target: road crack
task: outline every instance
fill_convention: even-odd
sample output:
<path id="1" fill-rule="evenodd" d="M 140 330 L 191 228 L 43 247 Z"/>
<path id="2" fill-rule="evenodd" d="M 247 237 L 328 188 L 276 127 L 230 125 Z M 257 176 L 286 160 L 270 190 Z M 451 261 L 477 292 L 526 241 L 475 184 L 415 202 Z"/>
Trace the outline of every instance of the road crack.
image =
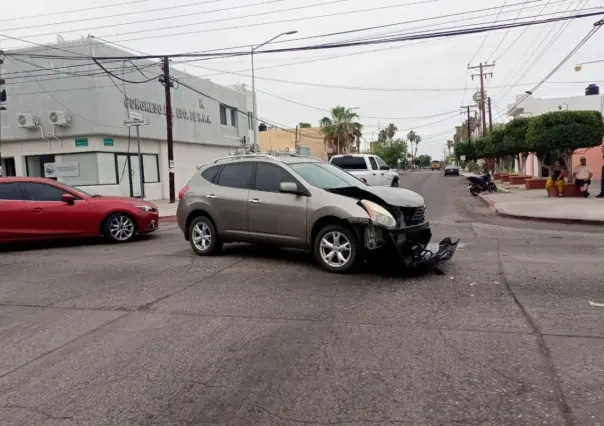
<path id="1" fill-rule="evenodd" d="M 571 414 L 572 411 L 565 398 L 559 376 L 556 371 L 552 356 L 546 343 L 542 331 L 537 323 L 520 301 L 509 283 L 503 267 L 503 262 L 501 257 L 500 242 L 499 238 L 496 238 L 496 250 L 500 281 L 502 282 L 532 330 L 537 342 L 540 354 L 544 361 L 551 379 L 554 393 L 565 425 L 570 426 L 574 424 Z"/>

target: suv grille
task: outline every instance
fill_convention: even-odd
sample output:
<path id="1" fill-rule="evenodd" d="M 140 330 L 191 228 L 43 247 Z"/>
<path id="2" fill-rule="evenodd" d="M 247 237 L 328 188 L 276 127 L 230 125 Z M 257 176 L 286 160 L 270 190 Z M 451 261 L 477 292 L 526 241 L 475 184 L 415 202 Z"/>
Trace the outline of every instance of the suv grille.
<path id="1" fill-rule="evenodd" d="M 405 218 L 405 222 L 407 226 L 421 224 L 425 222 L 425 216 L 426 206 L 415 208 L 401 208 Z"/>
<path id="2" fill-rule="evenodd" d="M 397 228 L 401 228 L 405 226 L 409 226 L 421 224 L 425 222 L 425 216 L 426 206 L 414 208 L 408 207 L 391 207 L 387 209 L 393 216 L 396 220 L 396 224 Z M 402 222 L 404 217 L 404 223 Z"/>

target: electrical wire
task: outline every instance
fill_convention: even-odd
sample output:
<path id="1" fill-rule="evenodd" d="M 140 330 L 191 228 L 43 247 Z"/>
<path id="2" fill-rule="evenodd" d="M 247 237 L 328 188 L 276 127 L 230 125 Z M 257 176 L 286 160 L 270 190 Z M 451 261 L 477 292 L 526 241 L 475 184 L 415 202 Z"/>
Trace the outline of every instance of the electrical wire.
<path id="1" fill-rule="evenodd" d="M 490 56 L 491 57 L 495 55 L 509 34 L 512 29 L 508 29 L 500 40 Z M 494 60 L 495 61 L 505 54 L 505 53 L 528 29 L 530 27 L 525 27 L 521 34 L 508 46 L 505 51 Z M 547 0 L 547 1 L 540 11 L 536 15 L 535 19 L 543 13 L 545 9 L 549 6 L 551 0 Z M 516 16 L 517 20 L 520 16 L 520 15 L 524 9 L 524 5 Z M 486 61 L 489 62 L 490 58 Z"/>
<path id="2" fill-rule="evenodd" d="M 508 80 L 509 74 L 504 78 L 504 84 L 508 82 L 508 87 L 497 94 L 498 100 L 499 102 L 511 89 L 509 85 L 521 80 L 540 59 L 551 46 L 551 44 L 547 44 L 541 51 L 539 54 L 535 55 L 543 43 L 547 40 L 550 35 L 556 28 L 558 24 L 554 24 L 549 30 L 545 36 L 534 49 L 531 54 L 527 55 L 528 49 L 531 47 L 530 44 L 521 56 L 519 61 L 512 67 L 512 71 L 517 70 L 515 74 L 510 78 Z M 547 30 L 545 26 L 538 34 L 537 38 Z M 523 73 L 523 69 L 532 58 L 533 60 Z M 570 9 L 573 3 L 570 3 L 565 12 L 569 12 Z M 576 10 L 581 4 L 582 0 L 579 0 L 575 9 Z M 556 39 L 556 32 L 550 41 Z M 524 60 L 523 65 L 518 66 L 521 61 Z M 561 26 L 565 26 L 563 22 Z"/>
<path id="3" fill-rule="evenodd" d="M 604 19 L 602 19 L 595 23 L 594 26 L 588 33 L 563 59 L 559 64 L 538 83 L 529 91 L 522 97 L 514 103 L 512 107 L 507 109 L 508 112 L 514 109 L 520 104 L 529 96 L 531 95 L 543 85 L 547 79 L 548 79 L 564 65 L 583 45 L 587 43 L 592 36 L 599 30 L 604 23 Z M 496 118 L 500 118 L 500 116 Z"/>
<path id="4" fill-rule="evenodd" d="M 496 10 L 501 6 L 496 7 L 492 7 L 431 17 L 393 23 L 370 27 L 361 28 L 336 32 L 296 38 L 285 40 L 278 40 L 271 43 L 274 44 L 319 38 L 329 37 L 379 29 L 385 28 L 389 28 L 409 23 L 418 23 L 450 17 L 470 15 L 481 12 Z M 215 31 L 215 30 L 205 30 L 182 33 L 174 34 L 166 34 L 154 36 L 125 39 L 115 41 L 130 41 L 153 38 L 183 35 L 195 34 L 200 32 Z M 195 53 L 213 52 L 237 48 L 249 48 L 251 45 L 243 45 L 234 47 L 194 52 Z M 250 24 L 240 26 L 224 28 L 222 29 L 235 29 L 256 26 L 259 24 Z M 291 18 L 290 20 L 285 20 L 259 23 L 265 25 L 277 23 L 292 22 Z M 544 1 L 542 0 L 526 0 L 526 3 L 534 3 Z M 524 4 L 524 2 L 507 5 L 510 7 Z M 27 40 L 14 37 L 13 38 L 27 43 Z M 327 17 L 333 16 L 333 14 L 323 15 Z M 436 1 L 434 0 L 424 0 L 427 2 Z M 346 14 L 341 12 L 336 15 Z M 107 37 L 117 36 L 114 34 Z M 571 0 L 562 0 L 566 2 Z M 311 17 L 313 20 L 317 17 Z M 419 4 L 417 1 L 415 4 Z"/>
<path id="5" fill-rule="evenodd" d="M 393 43 L 405 41 L 458 36 L 485 32 L 491 30 L 499 30 L 509 28 L 516 28 L 528 25 L 538 25 L 597 16 L 603 13 L 601 11 L 537 20 L 530 22 L 522 22 L 510 24 L 485 26 L 467 29 L 462 29 L 443 32 L 421 33 L 413 35 L 366 41 L 343 43 L 335 43 L 312 45 L 290 48 L 272 49 L 268 49 L 257 52 L 256 54 L 265 54 L 280 53 L 294 51 L 305 51 L 329 49 L 335 49 L 378 44 Z M 153 55 L 126 57 L 126 59 L 157 59 L 164 56 L 177 57 L 200 57 L 200 54 L 188 54 L 162 55 Z M 80 59 L 61 56 L 37 55 L 11 52 L 10 56 L 19 56 L 42 57 L 58 59 Z M 125 59 L 124 57 L 104 56 L 103 57 L 97 56 L 97 60 Z M 249 55 L 249 52 L 237 52 L 241 55 Z M 208 55 L 201 54 L 201 58 Z"/>
<path id="6" fill-rule="evenodd" d="M 140 11 L 124 12 L 116 14 L 86 18 L 57 22 L 41 24 L 10 28 L 5 28 L 4 31 L 15 31 L 20 30 L 62 25 L 76 23 L 91 21 L 98 21 L 104 19 L 147 13 L 170 10 L 202 5 L 224 1 L 225 0 L 205 0 L 181 5 L 174 5 L 167 7 L 158 8 Z M 204 13 L 211 13 L 214 11 L 208 11 L 181 15 L 172 17 L 171 16 L 149 20 L 131 21 L 131 22 L 115 24 L 107 26 L 96 27 L 88 28 L 91 29 L 107 28 L 109 27 L 157 21 L 158 20 L 184 17 Z M 257 4 L 225 8 L 217 10 L 218 11 L 230 10 L 248 6 L 258 5 L 260 3 L 255 3 Z M 76 29 L 78 30 L 61 31 L 62 34 L 65 33 L 85 30 L 83 29 Z M 266 3 L 280 1 L 287 1 L 285 0 L 270 0 Z M 46 35 L 48 34 L 43 34 L 38 36 Z"/>
<path id="7" fill-rule="evenodd" d="M 4 19 L 0 20 L 0 22 L 7 22 L 19 20 L 24 20 L 36 18 L 43 17 L 58 15 L 63 15 L 67 13 L 74 13 L 93 10 L 102 9 L 107 9 L 113 7 L 123 6 L 141 3 L 145 3 L 150 0 L 134 0 L 106 5 L 89 7 L 80 9 L 72 9 L 64 11 L 51 12 L 35 15 Z"/>
<path id="8" fill-rule="evenodd" d="M 487 32 L 481 43 L 470 60 L 469 63 L 470 64 L 472 63 L 484 45 L 490 34 L 490 32 Z M 497 21 L 506 4 L 508 0 L 504 0 L 504 1 L 496 16 L 495 21 Z M 522 10 L 522 9 L 519 13 L 520 14 Z"/>
<path id="9" fill-rule="evenodd" d="M 157 78 L 157 76 L 154 76 L 150 78 L 148 78 L 144 81 L 136 81 L 123 79 L 122 77 L 117 76 L 110 71 L 105 68 L 100 62 L 95 59 L 93 59 L 96 64 L 106 73 L 110 76 L 115 78 L 125 83 L 134 84 L 142 84 L 147 83 Z M 138 70 L 142 73 L 140 69 Z"/>
<path id="10" fill-rule="evenodd" d="M 36 83 L 42 88 L 47 95 L 66 110 L 70 112 L 74 115 L 85 121 L 107 128 L 118 128 L 122 129 L 122 127 L 112 126 L 100 123 L 82 116 L 68 107 L 48 91 L 46 89 L 36 78 L 33 78 Z M 16 67 L 20 68 L 18 64 L 14 63 Z M 18 61 L 22 61 L 20 59 L 14 58 Z"/>

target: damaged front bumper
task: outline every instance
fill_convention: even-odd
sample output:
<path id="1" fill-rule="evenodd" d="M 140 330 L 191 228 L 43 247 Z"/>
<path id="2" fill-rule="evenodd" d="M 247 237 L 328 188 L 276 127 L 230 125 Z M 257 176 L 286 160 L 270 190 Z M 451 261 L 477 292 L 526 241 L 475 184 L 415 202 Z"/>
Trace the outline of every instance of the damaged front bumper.
<path id="1" fill-rule="evenodd" d="M 438 243 L 430 243 L 432 236 L 429 221 L 424 223 L 393 230 L 387 230 L 373 226 L 369 226 L 365 228 L 365 247 L 371 252 L 383 252 L 384 249 L 391 254 L 395 254 L 403 263 L 405 267 L 410 269 L 434 266 L 441 262 L 452 259 L 460 240 L 454 241 L 448 237 L 443 239 Z"/>

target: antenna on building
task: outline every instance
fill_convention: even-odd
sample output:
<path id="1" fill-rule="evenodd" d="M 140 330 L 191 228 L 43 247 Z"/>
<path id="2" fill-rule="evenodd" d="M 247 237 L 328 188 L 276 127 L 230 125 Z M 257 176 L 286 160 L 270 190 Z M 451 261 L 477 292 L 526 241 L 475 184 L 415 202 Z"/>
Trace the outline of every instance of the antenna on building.
<path id="1" fill-rule="evenodd" d="M 58 43 L 62 43 L 65 42 L 65 41 L 62 35 L 58 34 L 57 35 L 57 41 Z"/>

